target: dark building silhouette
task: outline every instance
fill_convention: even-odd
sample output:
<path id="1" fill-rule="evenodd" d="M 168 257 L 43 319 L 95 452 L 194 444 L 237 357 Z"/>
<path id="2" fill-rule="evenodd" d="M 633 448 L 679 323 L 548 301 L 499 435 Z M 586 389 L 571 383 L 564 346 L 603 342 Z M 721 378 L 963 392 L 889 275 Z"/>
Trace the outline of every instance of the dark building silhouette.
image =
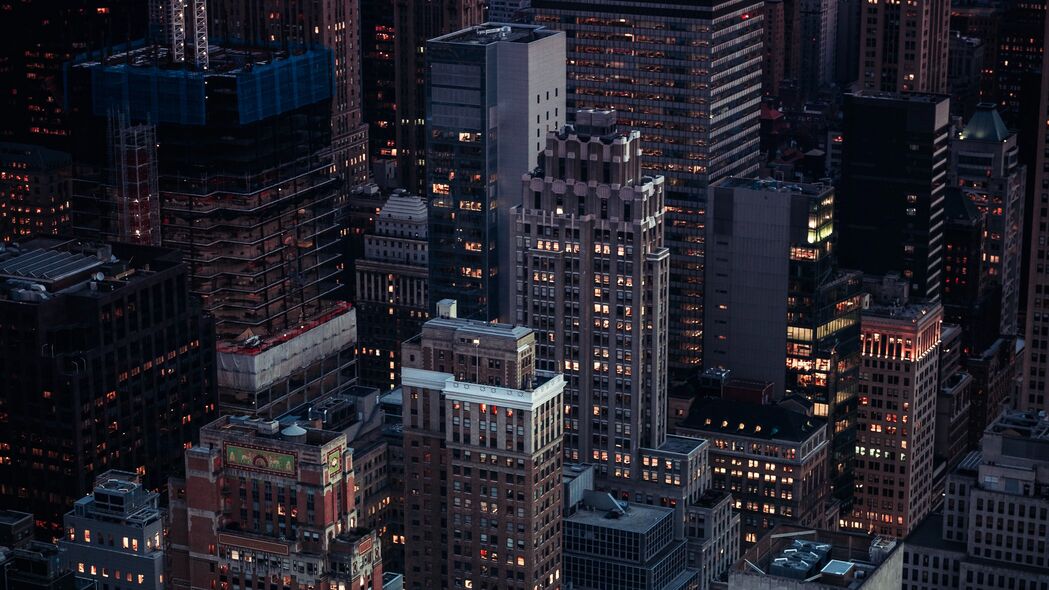
<path id="1" fill-rule="evenodd" d="M 838 255 L 841 265 L 875 275 L 899 272 L 911 285 L 911 296 L 938 299 L 942 281 L 942 246 L 943 197 L 946 186 L 949 103 L 947 96 L 924 94 L 899 95 L 866 91 L 846 96 L 844 106 L 844 148 L 836 214 L 839 243 Z"/>
<path id="2" fill-rule="evenodd" d="M 179 472 L 184 447 L 196 441 L 198 428 L 215 415 L 216 387 L 212 325 L 189 294 L 187 269 L 170 250 L 116 244 L 109 246 L 40 238 L 0 253 L 0 372 L 4 377 L 2 451 L 0 466 L 0 504 L 35 514 L 42 535 L 54 536 L 62 533 L 62 516 L 82 494 L 91 491 L 96 473 L 115 468 L 138 472 L 150 488 L 161 486 L 171 474 Z"/>

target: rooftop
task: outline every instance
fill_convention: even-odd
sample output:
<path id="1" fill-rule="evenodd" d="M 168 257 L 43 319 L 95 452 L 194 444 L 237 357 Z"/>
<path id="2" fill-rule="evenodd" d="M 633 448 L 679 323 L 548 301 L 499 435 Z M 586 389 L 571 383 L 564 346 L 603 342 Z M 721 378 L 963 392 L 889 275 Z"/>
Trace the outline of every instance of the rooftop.
<path id="1" fill-rule="evenodd" d="M 824 427 L 826 423 L 822 418 L 814 417 L 779 406 L 729 401 L 715 398 L 711 399 L 699 400 L 693 405 L 689 415 L 681 425 L 682 428 L 764 440 L 784 440 L 798 442 L 803 442 Z"/>
<path id="2" fill-rule="evenodd" d="M 1049 418 L 1044 411 L 1040 412 L 1007 411 L 1001 415 L 988 427 L 988 431 L 1012 437 L 1043 441 L 1049 441 Z"/>
<path id="3" fill-rule="evenodd" d="M 716 186 L 730 189 L 739 188 L 756 191 L 793 193 L 800 193 L 805 195 L 822 196 L 834 191 L 833 186 L 820 183 L 789 182 L 768 178 L 762 179 L 731 177 L 720 182 Z"/>
<path id="4" fill-rule="evenodd" d="M 1012 136 L 998 112 L 994 103 L 980 103 L 960 135 L 960 139 L 967 140 L 1002 142 Z"/>
<path id="5" fill-rule="evenodd" d="M 430 40 L 429 43 L 445 43 L 483 46 L 501 42 L 516 43 L 528 43 L 557 34 L 559 32 L 540 26 L 511 23 L 497 23 L 488 22 L 467 28 Z"/>
<path id="6" fill-rule="evenodd" d="M 668 435 L 664 443 L 657 448 L 646 450 L 652 450 L 660 452 L 686 455 L 690 454 L 699 449 L 708 442 L 704 439 L 684 436 Z"/>
<path id="7" fill-rule="evenodd" d="M 28 522 L 32 523 L 34 518 L 33 514 L 12 510 L 4 509 L 0 509 L 0 524 L 8 526 L 28 521 Z"/>
<path id="8" fill-rule="evenodd" d="M 341 434 L 337 432 L 312 428 L 286 428 L 277 421 L 260 419 L 243 416 L 224 416 L 202 428 L 202 432 L 209 431 L 213 433 L 228 433 L 232 435 L 231 441 L 250 439 L 257 439 L 290 445 L 322 446 L 338 438 Z"/>
<path id="9" fill-rule="evenodd" d="M 966 549 L 965 543 L 947 540 L 943 539 L 942 535 L 943 513 L 931 513 L 917 525 L 905 539 L 906 545 L 913 545 L 965 553 Z"/>
<path id="10" fill-rule="evenodd" d="M 585 525 L 603 528 L 612 528 L 634 533 L 644 533 L 659 525 L 664 519 L 671 518 L 674 512 L 671 508 L 634 504 L 613 499 L 610 495 L 598 492 L 588 492 L 580 509 L 570 516 L 564 518 L 565 524 Z"/>

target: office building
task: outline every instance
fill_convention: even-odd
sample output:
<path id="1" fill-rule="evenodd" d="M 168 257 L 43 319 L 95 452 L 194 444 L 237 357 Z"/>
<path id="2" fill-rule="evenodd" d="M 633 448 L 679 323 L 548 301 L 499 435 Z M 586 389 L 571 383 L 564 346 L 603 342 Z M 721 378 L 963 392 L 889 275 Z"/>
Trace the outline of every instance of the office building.
<path id="1" fill-rule="evenodd" d="M 521 202 L 521 176 L 535 169 L 546 132 L 559 130 L 565 118 L 565 34 L 539 26 L 487 23 L 433 39 L 427 43 L 427 119 L 431 127 L 427 136 L 426 193 L 430 209 L 429 234 L 430 304 L 445 299 L 457 299 L 460 317 L 484 320 L 512 318 L 510 297 L 513 292 L 514 256 L 510 241 L 510 209 Z"/>
<path id="2" fill-rule="evenodd" d="M 216 587 L 253 587 L 275 582 L 292 589 L 345 587 L 349 590 L 377 589 L 382 583 L 381 544 L 373 531 L 359 528 L 354 500 L 355 470 L 345 434 L 301 425 L 292 420 L 286 422 L 225 416 L 202 428 L 200 442 L 185 452 L 186 479 L 172 479 L 168 486 L 170 521 L 167 550 L 169 558 L 168 584 L 177 590 Z"/>
<path id="3" fill-rule="evenodd" d="M 933 478 L 939 370 L 942 309 L 939 304 L 908 304 L 905 296 L 898 299 L 876 300 L 862 314 L 862 365 L 860 371 L 858 429 L 854 464 L 855 486 L 852 514 L 847 519 L 847 527 L 885 536 L 903 538 L 928 514 L 939 492 L 932 485 Z"/>
<path id="4" fill-rule="evenodd" d="M 370 0 L 322 0 L 315 2 L 296 2 L 284 0 L 213 0 L 208 7 L 211 34 L 228 45 L 261 48 L 279 47 L 287 50 L 296 47 L 324 48 L 330 52 L 333 81 L 331 96 L 330 128 L 331 154 L 333 165 L 347 188 L 366 182 L 370 173 L 368 158 L 368 128 L 362 117 L 362 101 L 360 4 L 367 4 Z"/>
<path id="5" fill-rule="evenodd" d="M 26 240 L 35 235 L 56 235 L 67 233 L 71 226 L 70 214 L 72 181 L 72 163 L 68 154 L 27 144 L 0 143 L 0 243 L 6 244 Z"/>
<path id="6" fill-rule="evenodd" d="M 400 185 L 421 195 L 427 195 L 429 180 L 427 173 L 430 132 L 427 126 L 429 118 L 427 84 L 433 75 L 429 60 L 427 44 L 429 40 L 484 24 L 485 3 L 481 0 L 408 0 L 397 0 L 394 11 L 396 22 L 395 39 L 397 43 L 395 71 L 398 118 L 396 131 L 397 159 L 397 175 Z"/>
<path id="7" fill-rule="evenodd" d="M 675 510 L 665 507 L 640 505 L 618 500 L 605 492 L 586 491 L 582 500 L 567 510 L 563 523 L 565 585 L 577 590 L 700 590 L 699 570 L 687 567 L 687 543 L 675 534 Z"/>
<path id="8" fill-rule="evenodd" d="M 816 92 L 831 84 L 834 80 L 835 60 L 837 46 L 838 2 L 833 0 L 800 0 L 800 50 L 801 54 L 799 88 L 804 96 L 814 96 Z"/>
<path id="9" fill-rule="evenodd" d="M 985 430 L 1005 408 L 1013 406 L 1017 375 L 1022 368 L 1025 354 L 1025 343 L 1016 337 L 1003 336 L 995 340 L 982 351 L 974 351 L 964 361 L 965 370 L 972 375 L 974 379 L 970 410 L 968 447 L 977 448 Z"/>
<path id="10" fill-rule="evenodd" d="M 1049 501 L 1046 497 L 1046 459 L 1049 455 L 1049 423 L 1044 416 L 1029 412 L 1006 411 L 984 433 L 980 451 L 971 452 L 948 477 L 943 512 L 929 515 L 905 541 L 902 586 L 904 590 L 1039 588 L 1049 583 L 1049 557 L 1046 552 L 1046 528 L 1049 524 Z"/>
<path id="11" fill-rule="evenodd" d="M 640 479 L 640 449 L 660 447 L 666 435 L 668 318 L 667 293 L 670 256 L 663 244 L 664 214 L 664 178 L 643 175 L 640 132 L 616 130 L 616 112 L 579 110 L 574 125 L 547 136 L 541 167 L 522 180 L 523 202 L 512 210 L 514 247 L 517 254 L 516 321 L 536 331 L 537 364 L 545 369 L 564 372 L 566 405 L 564 446 L 566 461 L 593 463 L 599 479 L 614 478 L 628 488 L 627 481 Z"/>
<path id="12" fill-rule="evenodd" d="M 773 532 L 747 551 L 733 567 L 728 576 L 728 587 L 734 590 L 759 590 L 769 588 L 780 590 L 832 590 L 838 588 L 853 590 L 897 590 L 900 586 L 903 551 L 896 540 L 857 533 L 807 529 L 793 525 L 778 525 Z"/>
<path id="13" fill-rule="evenodd" d="M 564 587 L 562 567 L 562 426 L 564 381 L 561 375 L 536 369 L 536 335 L 531 329 L 454 318 L 454 302 L 442 301 L 440 316 L 425 323 L 419 336 L 404 345 L 402 379 L 404 410 L 406 571 L 405 584 L 411 590 L 434 588 L 557 589 Z"/>
<path id="14" fill-rule="evenodd" d="M 911 296 L 938 300 L 941 291 L 943 247 L 943 203 L 947 177 L 949 100 L 945 96 L 922 94 L 899 95 L 865 91 L 846 95 L 844 106 L 844 147 L 837 208 L 839 261 L 845 268 L 854 268 L 876 276 L 899 271 L 911 284 Z M 882 10 L 882 4 L 868 6 Z"/>
<path id="15" fill-rule="evenodd" d="M 984 39 L 963 35 L 958 31 L 951 29 L 949 39 L 948 89 L 951 96 L 951 108 L 953 114 L 967 118 L 975 112 L 976 105 L 980 102 L 985 75 L 985 69 L 990 69 L 987 44 Z"/>
<path id="16" fill-rule="evenodd" d="M 527 9 L 529 4 L 528 0 L 489 0 L 487 3 L 487 20 L 496 23 L 508 23 L 521 21 L 524 17 L 524 13 Z"/>
<path id="17" fill-rule="evenodd" d="M 785 13 L 786 3 L 782 0 L 769 0 L 765 2 L 764 23 L 763 55 L 762 64 L 762 93 L 766 96 L 779 96 L 780 86 L 783 82 L 785 77 L 785 56 L 786 50 L 785 23 Z"/>
<path id="18" fill-rule="evenodd" d="M 990 236 L 987 230 L 987 212 L 981 211 L 969 197 L 958 188 L 952 187 L 945 191 L 943 240 L 944 244 L 942 301 L 945 321 L 959 325 L 962 329 L 962 346 L 966 355 L 985 350 L 1001 333 L 1000 285 L 991 279 L 985 253 Z"/>
<path id="19" fill-rule="evenodd" d="M 687 566 L 700 570 L 700 589 L 705 590 L 711 587 L 713 582 L 722 578 L 739 557 L 741 537 L 740 528 L 741 518 L 730 493 L 710 487 L 704 491 L 700 498 L 690 503 L 686 508 L 685 535 L 689 545 Z"/>
<path id="20" fill-rule="evenodd" d="M 730 493 L 735 507 L 741 514 L 742 547 L 750 547 L 779 523 L 792 523 L 804 526 L 833 526 L 837 513 L 827 515 L 830 498 L 829 459 L 829 440 L 826 420 L 801 413 L 787 407 L 754 404 L 718 399 L 698 401 L 689 416 L 677 429 L 678 434 L 709 439 L 713 489 Z"/>
<path id="21" fill-rule="evenodd" d="M 131 472 L 108 471 L 98 477 L 91 494 L 79 499 L 64 519 L 65 533 L 58 541 L 64 566 L 78 575 L 92 579 L 99 585 L 108 584 L 112 588 L 144 588 L 148 590 L 159 590 L 167 587 L 164 576 L 165 558 L 164 518 L 158 506 L 159 494 L 144 488 L 140 477 Z"/>
<path id="22" fill-rule="evenodd" d="M 1046 268 L 1047 246 L 1042 244 L 1049 229 L 1032 221 L 1049 215 L 1049 199 L 1049 156 L 1045 155 L 1049 147 L 1049 132 L 1046 125 L 1036 124 L 1036 139 L 1033 152 L 1033 163 L 1029 168 L 1029 192 L 1034 198 L 1028 198 L 1027 217 L 1031 221 L 1027 228 L 1030 246 L 1025 257 L 1029 262 L 1026 273 L 1025 342 L 1028 352 L 1024 366 L 1024 376 L 1020 394 L 1017 399 L 1017 408 L 1035 410 L 1046 409 L 1049 402 L 1046 392 L 1046 371 L 1049 365 L 1049 341 L 1042 334 L 1049 331 L 1049 301 L 1044 294 L 1049 291 L 1049 273 Z M 1049 120 L 1049 88 L 1042 84 L 1036 121 Z M 1049 78 L 1049 51 L 1043 54 L 1041 81 Z M 1049 38 L 1049 15 L 1044 18 L 1045 38 Z"/>
<path id="23" fill-rule="evenodd" d="M 918 0 L 912 4 L 899 4 L 890 2 L 868 3 L 862 7 L 859 34 L 860 47 L 859 82 L 864 91 L 935 93 L 947 93 L 950 0 Z"/>
<path id="24" fill-rule="evenodd" d="M 762 76 L 763 3 L 757 0 L 730 0 L 668 5 L 650 1 L 622 0 L 586 0 L 566 4 L 558 0 L 532 0 L 535 23 L 568 32 L 568 108 L 571 113 L 584 109 L 615 109 L 623 127 L 639 130 L 643 139 L 644 174 L 665 177 L 666 197 L 665 245 L 671 252 L 669 300 L 671 318 L 668 363 L 671 371 L 683 379 L 702 365 L 704 294 L 704 224 L 709 186 L 726 177 L 751 175 L 757 171 L 759 156 L 759 125 Z M 795 1 L 786 6 L 785 43 L 789 49 L 798 30 L 794 27 Z M 624 42 L 638 50 L 622 51 Z"/>
<path id="25" fill-rule="evenodd" d="M 941 330 L 939 390 L 937 394 L 934 443 L 934 455 L 935 469 L 939 472 L 942 464 L 944 470 L 951 470 L 968 452 L 968 436 L 972 391 L 974 382 L 973 377 L 962 368 L 961 327 L 943 322 Z M 934 482 L 933 491 L 942 490 L 944 485 Z M 934 500 L 934 507 L 940 502 Z"/>
<path id="26" fill-rule="evenodd" d="M 292 52 L 209 46 L 207 69 L 169 64 L 176 56 L 175 46 L 147 45 L 111 55 L 89 55 L 72 67 L 70 77 L 85 99 L 78 107 L 87 126 L 107 126 L 107 113 L 116 108 L 132 123 L 146 121 L 155 124 L 164 245 L 182 251 L 190 271 L 190 289 L 215 318 L 221 358 L 219 380 L 221 402 L 225 411 L 270 416 L 354 381 L 355 317 L 346 304 L 334 299 L 341 292 L 340 179 L 331 171 L 333 59 L 325 48 L 299 48 Z M 74 196 L 79 223 L 103 232 L 114 222 L 109 198 L 98 199 L 88 191 Z M 91 159 L 91 137 L 80 146 L 81 158 Z M 124 93 L 124 87 L 157 88 L 151 93 Z"/>
<path id="27" fill-rule="evenodd" d="M 1016 133 L 1009 132 L 994 106 L 987 103 L 980 103 L 962 131 L 950 143 L 949 185 L 960 189 L 986 217 L 988 237 L 984 245 L 983 257 L 987 266 L 987 272 L 1001 293 L 999 334 L 1018 334 L 1019 327 L 1018 320 L 1020 299 L 1026 169 L 1019 161 Z"/>
<path id="28" fill-rule="evenodd" d="M 423 322 L 429 317 L 428 284 L 427 205 L 418 197 L 395 193 L 385 203 L 377 216 L 373 230 L 365 236 L 364 257 L 356 262 L 359 357 L 358 365 L 361 382 L 388 391 L 399 383 L 401 343 L 417 335 Z"/>
<path id="29" fill-rule="evenodd" d="M 862 303 L 860 275 L 837 269 L 833 244 L 842 238 L 834 225 L 835 191 L 831 186 L 731 178 L 714 186 L 708 209 L 707 232 L 705 366 L 730 370 L 733 377 L 771 383 L 773 399 L 779 400 L 788 394 L 800 395 L 812 402 L 815 415 L 833 423 L 828 454 L 835 495 L 843 498 L 852 494 L 851 469 L 855 444 L 856 396 L 859 356 L 859 316 Z"/>
<path id="30" fill-rule="evenodd" d="M 19 142 L 68 152 L 72 137 L 79 132 L 65 103 L 64 64 L 84 52 L 142 37 L 145 32 L 147 3 L 136 0 L 102 0 L 90 4 L 79 2 L 56 2 L 49 0 L 27 0 L 10 5 L 0 23 L 0 37 L 6 41 L 2 65 L 0 69 L 0 86 L 6 90 L 0 98 L 0 109 L 5 115 L 0 122 L 0 142 Z"/>
<path id="31" fill-rule="evenodd" d="M 0 501 L 5 507 L 34 513 L 41 535 L 61 536 L 63 516 L 78 498 L 91 491 L 97 474 L 108 469 L 123 469 L 141 474 L 147 486 L 155 489 L 181 468 L 183 448 L 196 442 L 198 427 L 216 414 L 213 327 L 189 294 L 187 269 L 170 250 L 115 244 L 111 246 L 38 238 L 0 252 L 0 372 L 5 379 L 2 411 L 8 417 L 0 447 Z"/>

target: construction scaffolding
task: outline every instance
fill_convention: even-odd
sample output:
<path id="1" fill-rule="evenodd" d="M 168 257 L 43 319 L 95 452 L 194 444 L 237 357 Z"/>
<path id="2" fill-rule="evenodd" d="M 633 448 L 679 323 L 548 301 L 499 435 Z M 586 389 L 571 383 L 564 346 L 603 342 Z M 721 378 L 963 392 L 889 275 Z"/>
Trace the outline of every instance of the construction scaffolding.
<path id="1" fill-rule="evenodd" d="M 117 239 L 124 242 L 157 246 L 161 245 L 160 196 L 158 183 L 157 143 L 155 126 L 150 123 L 130 124 L 124 112 L 112 112 L 109 118 L 110 176 L 110 194 L 115 203 Z"/>
<path id="2" fill-rule="evenodd" d="M 172 58 L 174 62 L 185 62 L 186 56 L 186 50 L 187 20 L 191 26 L 193 64 L 200 70 L 208 70 L 209 64 L 206 0 L 170 0 L 170 25 Z M 190 14 L 187 19 L 187 10 Z"/>

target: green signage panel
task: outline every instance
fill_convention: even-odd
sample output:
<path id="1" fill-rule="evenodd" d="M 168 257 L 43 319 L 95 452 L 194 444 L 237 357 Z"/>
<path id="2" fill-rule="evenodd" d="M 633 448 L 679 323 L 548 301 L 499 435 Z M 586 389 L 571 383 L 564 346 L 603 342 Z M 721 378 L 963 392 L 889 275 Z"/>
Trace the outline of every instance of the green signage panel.
<path id="1" fill-rule="evenodd" d="M 235 445 L 225 445 L 225 460 L 227 465 L 275 473 L 283 475 L 296 475 L 296 457 L 292 454 Z"/>

